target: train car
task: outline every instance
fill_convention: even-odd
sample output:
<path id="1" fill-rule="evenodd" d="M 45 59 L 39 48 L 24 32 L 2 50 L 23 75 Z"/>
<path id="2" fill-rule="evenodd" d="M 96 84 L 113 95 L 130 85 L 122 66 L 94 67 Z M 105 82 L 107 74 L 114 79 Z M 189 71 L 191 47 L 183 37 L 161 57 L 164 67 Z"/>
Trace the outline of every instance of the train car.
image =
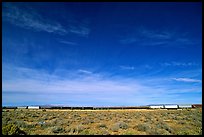
<path id="1" fill-rule="evenodd" d="M 84 110 L 93 110 L 95 108 L 93 107 L 83 107 Z"/>
<path id="2" fill-rule="evenodd" d="M 202 104 L 192 104 L 192 108 L 202 108 Z"/>
<path id="3" fill-rule="evenodd" d="M 17 109 L 28 109 L 28 106 L 18 106 Z"/>
<path id="4" fill-rule="evenodd" d="M 62 109 L 71 109 L 71 107 L 69 107 L 63 106 Z"/>
<path id="5" fill-rule="evenodd" d="M 192 105 L 190 104 L 180 104 L 177 106 L 181 109 L 185 109 L 192 108 Z"/>
<path id="6" fill-rule="evenodd" d="M 51 109 L 53 107 L 49 106 L 40 106 L 40 109 Z"/>
<path id="7" fill-rule="evenodd" d="M 17 109 L 17 107 L 13 106 L 7 106 L 3 107 L 3 109 Z"/>
<path id="8" fill-rule="evenodd" d="M 178 105 L 176 104 L 167 104 L 163 106 L 165 107 L 163 108 L 168 109 L 178 109 Z"/>
<path id="9" fill-rule="evenodd" d="M 62 107 L 60 106 L 51 106 L 51 109 L 62 109 Z"/>
<path id="10" fill-rule="evenodd" d="M 71 109 L 78 110 L 82 110 L 83 107 L 71 107 Z"/>
<path id="11" fill-rule="evenodd" d="M 164 105 L 150 105 L 149 108 L 154 109 L 160 109 L 164 108 Z"/>
<path id="12" fill-rule="evenodd" d="M 40 109 L 40 106 L 28 106 L 28 109 Z"/>

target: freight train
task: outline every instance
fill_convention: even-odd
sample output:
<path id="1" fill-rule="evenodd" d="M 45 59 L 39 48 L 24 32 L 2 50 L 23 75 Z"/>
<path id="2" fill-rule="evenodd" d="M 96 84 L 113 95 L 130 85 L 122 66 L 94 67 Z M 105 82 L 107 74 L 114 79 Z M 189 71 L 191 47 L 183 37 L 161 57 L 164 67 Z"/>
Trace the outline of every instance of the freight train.
<path id="1" fill-rule="evenodd" d="M 165 104 L 161 105 L 155 105 L 139 106 L 130 106 L 124 107 L 126 106 L 120 107 L 121 106 L 115 107 L 86 107 L 88 106 L 83 107 L 79 107 L 63 106 L 20 106 L 16 107 L 12 106 L 4 106 L 3 109 L 60 109 L 77 110 L 103 110 L 120 109 L 181 109 L 198 108 L 202 108 L 202 104 L 177 104 L 179 105 L 175 104 Z"/>

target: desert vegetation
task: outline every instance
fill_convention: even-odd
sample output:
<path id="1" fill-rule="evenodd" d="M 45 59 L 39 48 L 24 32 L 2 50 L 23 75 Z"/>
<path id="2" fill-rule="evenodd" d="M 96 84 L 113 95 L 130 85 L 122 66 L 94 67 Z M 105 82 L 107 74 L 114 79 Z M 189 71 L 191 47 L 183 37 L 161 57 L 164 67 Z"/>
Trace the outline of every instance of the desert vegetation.
<path id="1" fill-rule="evenodd" d="M 173 110 L 108 110 L 43 110 L 38 110 L 18 109 L 14 110 L 8 109 L 3 109 L 2 114 L 2 134 L 7 135 L 72 135 L 70 134 L 79 135 L 202 135 L 202 109 L 195 109 Z"/>

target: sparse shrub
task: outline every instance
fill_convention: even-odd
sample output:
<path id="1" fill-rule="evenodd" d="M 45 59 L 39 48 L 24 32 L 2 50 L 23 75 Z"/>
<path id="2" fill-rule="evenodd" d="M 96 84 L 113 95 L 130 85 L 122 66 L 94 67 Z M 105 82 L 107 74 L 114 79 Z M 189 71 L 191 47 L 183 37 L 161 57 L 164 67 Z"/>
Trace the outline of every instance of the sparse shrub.
<path id="1" fill-rule="evenodd" d="M 73 117 L 76 118 L 80 116 L 78 114 L 74 114 Z"/>
<path id="2" fill-rule="evenodd" d="M 84 130 L 78 134 L 82 135 L 92 135 L 96 134 L 94 130 L 84 129 L 86 130 Z"/>
<path id="3" fill-rule="evenodd" d="M 188 120 L 188 117 L 186 116 L 182 116 L 182 120 Z"/>
<path id="4" fill-rule="evenodd" d="M 6 123 L 7 122 L 11 120 L 11 118 L 7 117 L 5 119 Z"/>
<path id="5" fill-rule="evenodd" d="M 135 113 L 134 116 L 135 118 L 139 118 L 140 117 L 140 113 Z"/>
<path id="6" fill-rule="evenodd" d="M 27 128 L 27 125 L 24 121 L 20 120 L 18 121 L 13 122 L 15 123 L 15 125 L 19 126 L 17 127 Z"/>
<path id="7" fill-rule="evenodd" d="M 130 123 L 131 121 L 132 120 L 128 118 L 123 121 L 125 122 Z"/>
<path id="8" fill-rule="evenodd" d="M 162 116 L 165 116 L 163 117 L 170 115 L 168 113 L 170 112 L 166 113 L 168 112 L 164 112 L 163 114 L 162 112 Z"/>
<path id="9" fill-rule="evenodd" d="M 87 124 L 94 123 L 94 120 L 90 119 L 86 119 L 81 123 L 83 124 Z"/>
<path id="10" fill-rule="evenodd" d="M 202 127 L 193 129 L 189 129 L 188 127 L 185 127 L 181 128 L 181 130 L 177 132 L 177 135 L 202 135 Z"/>
<path id="11" fill-rule="evenodd" d="M 150 113 L 146 113 L 145 116 L 146 118 L 151 119 L 152 119 L 152 115 L 151 117 L 152 114 Z"/>
<path id="12" fill-rule="evenodd" d="M 85 131 L 85 127 L 84 126 L 80 124 L 81 125 L 78 125 L 70 130 L 72 131 L 70 132 L 75 133 L 79 133 L 83 131 L 84 129 Z"/>
<path id="13" fill-rule="evenodd" d="M 86 129 L 87 130 L 84 130 L 79 134 L 84 135 L 89 135 L 90 133 L 90 131 Z"/>
<path id="14" fill-rule="evenodd" d="M 38 125 L 36 124 L 27 124 L 27 126 L 25 127 L 29 128 L 27 129 L 34 128 Z"/>
<path id="15" fill-rule="evenodd" d="M 187 123 L 184 121 L 178 121 L 178 124 L 182 124 L 183 125 Z"/>
<path id="16" fill-rule="evenodd" d="M 118 125 L 114 124 L 111 128 L 112 131 L 114 132 L 118 132 L 118 131 L 120 128 Z"/>
<path id="17" fill-rule="evenodd" d="M 75 128 L 77 128 L 77 132 L 79 133 L 83 131 L 85 129 L 84 126 L 80 125 L 79 125 Z"/>
<path id="18" fill-rule="evenodd" d="M 171 134 L 167 131 L 163 129 L 161 129 L 155 128 L 157 129 L 154 128 L 149 130 L 146 132 L 150 135 L 169 135 Z"/>
<path id="19" fill-rule="evenodd" d="M 11 118 L 7 117 L 3 117 L 2 115 L 2 126 L 7 126 L 5 125 L 9 124 L 10 121 L 11 123 Z"/>
<path id="20" fill-rule="evenodd" d="M 76 121 L 80 121 L 81 119 L 81 117 L 77 117 L 76 120 Z"/>
<path id="21" fill-rule="evenodd" d="M 45 116 L 44 120 L 48 120 L 47 116 L 46 118 Z"/>
<path id="22" fill-rule="evenodd" d="M 106 130 L 101 130 L 100 134 L 101 133 L 103 135 L 110 135 L 110 133 Z"/>
<path id="23" fill-rule="evenodd" d="M 17 126 L 13 124 L 9 124 L 9 125 L 3 127 L 2 130 L 2 134 L 5 135 L 23 135 L 27 134 L 23 131 Z"/>
<path id="24" fill-rule="evenodd" d="M 176 116 L 172 116 L 172 119 L 177 120 L 178 120 L 180 119 Z"/>
<path id="25" fill-rule="evenodd" d="M 150 129 L 149 125 L 145 124 L 139 124 L 136 126 L 139 131 L 146 131 L 150 130 Z"/>
<path id="26" fill-rule="evenodd" d="M 71 132 L 72 128 L 71 130 L 71 127 L 65 127 L 65 132 L 67 133 Z"/>
<path id="27" fill-rule="evenodd" d="M 55 119 L 52 124 L 60 126 L 64 124 L 64 123 L 63 119 Z"/>
<path id="28" fill-rule="evenodd" d="M 61 127 L 53 127 L 52 132 L 55 133 L 60 133 L 64 132 L 64 129 Z"/>
<path id="29" fill-rule="evenodd" d="M 53 119 L 54 119 L 57 117 L 55 116 L 50 117 Z"/>
<path id="30" fill-rule="evenodd" d="M 104 120 L 104 117 L 100 115 L 97 117 L 99 120 Z"/>
<path id="31" fill-rule="evenodd" d="M 101 128 L 107 128 L 106 124 L 102 123 L 101 123 L 96 127 Z"/>
<path id="32" fill-rule="evenodd" d="M 123 129 L 127 129 L 128 127 L 128 125 L 124 122 L 119 122 L 115 124 L 118 124 L 119 127 Z"/>
<path id="33" fill-rule="evenodd" d="M 123 134 L 125 135 L 133 135 L 135 134 L 131 131 L 128 131 Z"/>
<path id="34" fill-rule="evenodd" d="M 128 127 L 128 125 L 124 122 L 118 122 L 114 124 L 111 129 L 112 131 L 117 132 L 120 128 L 123 129 L 127 129 Z"/>
<path id="35" fill-rule="evenodd" d="M 71 133 L 77 133 L 77 128 L 75 127 L 73 128 L 71 128 Z"/>
<path id="36" fill-rule="evenodd" d="M 156 125 L 158 127 L 156 128 L 164 129 L 171 133 L 173 132 L 173 129 L 166 124 L 167 123 L 161 122 Z"/>
<path id="37" fill-rule="evenodd" d="M 40 116 L 37 115 L 31 115 L 31 117 L 36 118 Z"/>

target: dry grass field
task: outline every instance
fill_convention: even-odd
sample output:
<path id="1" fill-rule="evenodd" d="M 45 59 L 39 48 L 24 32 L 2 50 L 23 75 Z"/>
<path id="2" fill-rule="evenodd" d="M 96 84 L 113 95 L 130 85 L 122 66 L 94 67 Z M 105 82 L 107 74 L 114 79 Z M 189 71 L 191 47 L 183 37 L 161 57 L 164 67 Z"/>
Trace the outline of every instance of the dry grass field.
<path id="1" fill-rule="evenodd" d="M 37 135 L 71 135 L 69 134 L 80 135 L 202 135 L 202 109 L 196 109 L 174 110 L 145 110 L 141 109 L 131 110 L 47 110 L 38 109 L 40 110 L 17 109 L 15 110 L 7 109 L 3 109 L 2 114 L 2 134 L 16 134 L 12 132 L 18 132 L 18 134 Z"/>

